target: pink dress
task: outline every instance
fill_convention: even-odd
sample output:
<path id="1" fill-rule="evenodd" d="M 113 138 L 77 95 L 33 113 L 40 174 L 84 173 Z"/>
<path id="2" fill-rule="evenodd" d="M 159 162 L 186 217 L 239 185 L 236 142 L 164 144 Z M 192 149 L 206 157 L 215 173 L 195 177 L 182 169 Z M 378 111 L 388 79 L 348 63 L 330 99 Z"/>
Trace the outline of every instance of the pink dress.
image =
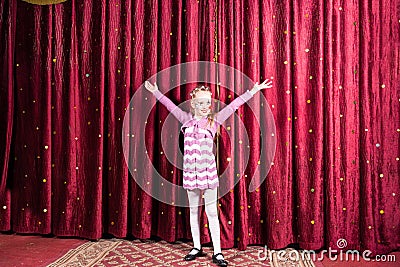
<path id="1" fill-rule="evenodd" d="M 191 113 L 183 111 L 178 107 L 167 97 L 157 90 L 153 94 L 182 124 L 181 130 L 184 132 L 184 147 L 183 170 L 183 188 L 188 190 L 199 189 L 214 189 L 219 186 L 219 182 L 214 152 L 213 151 L 213 140 L 219 126 L 243 104 L 249 100 L 253 96 L 251 92 L 247 91 L 234 100 L 214 116 L 214 122 L 211 126 L 207 118 L 196 119 Z"/>

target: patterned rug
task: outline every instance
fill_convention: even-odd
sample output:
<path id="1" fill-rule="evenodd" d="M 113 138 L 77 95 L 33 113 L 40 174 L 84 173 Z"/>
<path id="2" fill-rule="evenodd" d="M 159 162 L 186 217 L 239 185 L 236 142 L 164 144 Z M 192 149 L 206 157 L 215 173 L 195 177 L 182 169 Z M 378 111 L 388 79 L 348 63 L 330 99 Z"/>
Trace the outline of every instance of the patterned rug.
<path id="1" fill-rule="evenodd" d="M 187 262 L 182 259 L 189 252 L 192 247 L 192 243 L 186 243 L 179 241 L 173 243 L 169 243 L 165 241 L 137 240 L 132 241 L 120 239 L 102 239 L 96 242 L 89 242 L 71 250 L 62 257 L 46 267 L 81 267 L 97 266 L 101 267 L 130 266 L 215 266 L 212 262 L 211 257 L 213 253 L 212 247 L 203 247 L 204 252 L 208 253 L 206 257 L 200 257 L 193 261 Z M 296 267 L 313 267 L 315 266 L 312 260 L 305 260 L 293 261 L 293 259 L 287 256 L 278 255 L 277 252 L 265 253 L 262 246 L 250 246 L 244 251 L 240 251 L 236 249 L 223 250 L 224 257 L 230 266 L 269 266 L 278 267 L 282 266 L 287 267 L 291 266 Z M 287 249 L 283 255 L 290 255 L 291 249 Z M 264 253 L 270 256 L 265 258 Z M 271 262 L 268 258 L 272 258 Z"/>

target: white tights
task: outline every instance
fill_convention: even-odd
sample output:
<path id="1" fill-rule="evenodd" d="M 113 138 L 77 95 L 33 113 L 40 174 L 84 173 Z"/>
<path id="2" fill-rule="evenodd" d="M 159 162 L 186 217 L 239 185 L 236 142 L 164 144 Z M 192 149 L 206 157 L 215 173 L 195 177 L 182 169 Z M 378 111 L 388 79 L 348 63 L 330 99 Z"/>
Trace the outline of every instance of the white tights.
<path id="1" fill-rule="evenodd" d="M 218 188 L 213 189 L 205 189 L 204 192 L 205 207 L 206 213 L 208 219 L 208 223 L 211 234 L 212 242 L 213 242 L 214 254 L 221 253 L 220 236 L 220 228 L 218 216 L 217 203 L 217 198 Z M 198 189 L 188 190 L 187 191 L 190 208 L 190 219 L 191 231 L 194 244 L 194 248 L 201 249 L 200 238 L 199 211 L 199 207 L 201 202 L 202 196 L 202 190 Z"/>

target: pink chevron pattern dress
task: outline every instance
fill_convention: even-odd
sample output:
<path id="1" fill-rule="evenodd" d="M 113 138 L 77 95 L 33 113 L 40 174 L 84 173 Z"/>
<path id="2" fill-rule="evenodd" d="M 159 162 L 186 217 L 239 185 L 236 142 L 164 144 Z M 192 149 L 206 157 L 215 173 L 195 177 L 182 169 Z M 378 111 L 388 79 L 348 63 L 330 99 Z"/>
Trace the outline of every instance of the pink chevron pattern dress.
<path id="1" fill-rule="evenodd" d="M 184 132 L 184 147 L 183 170 L 183 185 L 184 189 L 192 190 L 197 188 L 200 189 L 214 189 L 219 186 L 219 181 L 215 159 L 215 155 L 213 151 L 214 145 L 213 140 L 219 126 L 243 104 L 249 100 L 253 96 L 251 92 L 247 91 L 234 100 L 228 105 L 215 115 L 213 125 L 209 124 L 207 117 L 197 119 L 190 113 L 183 111 L 158 90 L 152 93 L 182 124 L 181 130 Z"/>

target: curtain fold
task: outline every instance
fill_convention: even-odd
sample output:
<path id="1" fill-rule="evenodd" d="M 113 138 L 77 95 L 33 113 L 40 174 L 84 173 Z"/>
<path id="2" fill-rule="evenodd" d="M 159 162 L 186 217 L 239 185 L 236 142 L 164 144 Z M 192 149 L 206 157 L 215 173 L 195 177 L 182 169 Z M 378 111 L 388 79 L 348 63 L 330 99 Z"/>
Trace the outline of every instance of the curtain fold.
<path id="1" fill-rule="evenodd" d="M 246 0 L 186 1 L 80 1 L 72 0 L 58 5 L 38 6 L 19 1 L 0 0 L 0 57 L 2 64 L 0 75 L 0 169 L 0 230 L 99 239 L 106 233 L 121 238 L 129 236 L 144 238 L 158 236 L 169 242 L 190 237 L 189 209 L 163 203 L 151 197 L 135 182 L 124 158 L 122 138 L 127 138 L 146 150 L 157 171 L 171 183 L 181 184 L 182 172 L 163 155 L 162 138 L 167 137 L 169 145 L 179 150 L 179 133 L 162 133 L 163 124 L 169 122 L 167 109 L 157 103 L 144 125 L 138 125 L 133 117 L 126 133 L 122 124 L 133 93 L 143 101 L 133 107 L 138 113 L 156 101 L 139 88 L 148 79 L 159 71 L 180 63 L 199 61 L 214 61 L 236 68 L 255 81 L 273 79 L 273 88 L 259 93 L 228 119 L 219 139 L 219 171 L 228 177 L 241 178 L 235 187 L 218 201 L 222 247 L 245 249 L 251 244 L 265 244 L 274 250 L 297 242 L 303 249 L 338 248 L 338 240 L 346 239 L 348 249 L 370 250 L 376 255 L 399 249 L 400 240 L 400 178 L 400 89 L 399 85 L 400 59 L 400 4 L 395 1 L 369 1 L 365 0 L 316 2 L 300 0 L 286 1 Z M 228 87 L 211 85 L 215 97 L 227 105 L 248 87 L 239 76 L 218 71 L 206 71 L 205 75 L 216 75 Z M 174 88 L 166 94 L 176 104 L 187 101 L 193 83 Z M 200 222 L 202 243 L 211 242 L 205 212 L 202 207 Z M 276 145 L 275 154 L 260 155 L 262 142 Z M 268 172 L 266 180 L 253 191 L 249 190 L 253 173 L 259 180 Z M 173 82 L 164 78 L 159 84 L 162 93 Z M 136 136 L 131 132 L 145 126 L 146 136 Z M 145 176 L 152 177 L 151 166 L 145 166 Z M 173 162 L 180 162 L 180 153 L 174 151 Z M 245 165 L 246 151 L 250 151 L 249 163 Z M 245 143 L 246 132 L 250 133 L 247 147 Z M 238 157 L 231 159 L 230 153 L 234 150 Z"/>
<path id="2" fill-rule="evenodd" d="M 330 99 L 323 93 L 330 89 L 325 84 L 324 68 L 326 61 L 331 62 L 330 57 L 324 55 L 324 48 L 328 41 L 324 39 L 325 14 L 323 1 L 312 3 L 305 1 L 293 1 L 291 25 L 285 37 L 291 39 L 292 45 L 291 54 L 287 65 L 291 67 L 292 84 L 290 92 L 293 107 L 292 116 L 294 155 L 293 169 L 296 170 L 295 181 L 296 195 L 297 239 L 301 247 L 322 247 L 324 243 L 325 220 L 324 211 L 328 202 L 330 202 L 331 195 L 327 193 L 324 183 L 330 179 L 324 180 L 324 176 L 330 173 L 323 173 L 328 169 L 324 161 L 324 145 L 327 141 L 324 137 L 324 116 L 323 109 L 324 99 Z M 318 201 L 325 198 L 326 202 Z M 315 203 L 309 206 L 305 203 Z M 331 147 L 328 151 L 334 151 Z M 329 244 L 335 247 L 336 244 Z M 337 238 L 333 239 L 336 243 Z"/>
<path id="3" fill-rule="evenodd" d="M 14 111 L 15 107 L 14 74 L 14 60 L 15 44 L 16 22 L 16 3 L 3 0 L 0 3 L 0 37 L 2 41 L 0 48 L 0 57 L 2 64 L 0 75 L 0 98 L 2 105 L 0 120 L 0 166 L 1 171 L 0 180 L 0 200 L 2 204 L 2 215 L 0 218 L 0 225 L 6 229 L 10 229 L 11 225 L 11 196 L 10 183 L 8 179 L 10 170 L 12 170 L 14 161 L 12 157 L 11 149 L 15 116 Z"/>

